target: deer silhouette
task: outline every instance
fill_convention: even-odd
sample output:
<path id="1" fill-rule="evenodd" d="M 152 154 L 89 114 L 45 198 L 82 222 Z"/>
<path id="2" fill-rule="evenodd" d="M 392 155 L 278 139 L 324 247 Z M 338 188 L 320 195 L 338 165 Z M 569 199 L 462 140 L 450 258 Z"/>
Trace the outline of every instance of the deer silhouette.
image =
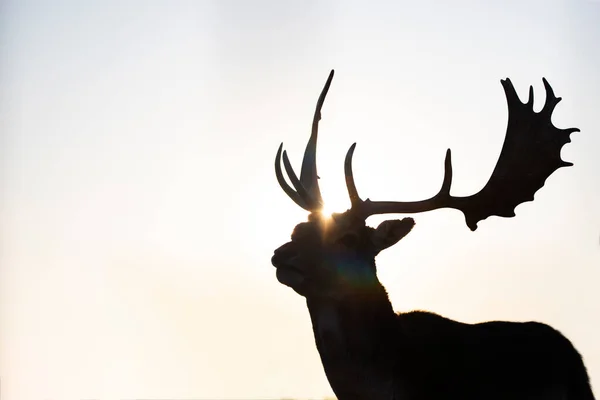
<path id="1" fill-rule="evenodd" d="M 594 400 L 583 358 L 567 338 L 548 325 L 536 322 L 521 323 L 500 321 L 466 324 L 423 310 L 395 314 L 385 289 L 378 279 L 375 258 L 379 252 L 395 244 L 412 230 L 414 223 L 412 218 L 384 221 L 376 229 L 366 226 L 367 216 L 389 213 L 416 213 L 442 208 L 453 208 L 462 211 L 469 229 L 476 230 L 478 222 L 490 216 L 513 217 L 515 206 L 532 199 L 549 176 L 559 168 L 573 165 L 560 159 L 560 150 L 577 128 L 559 129 L 550 122 L 552 113 L 559 100 L 545 78 L 546 101 L 541 111 L 533 111 L 533 90 L 530 86 L 528 102 L 522 104 L 509 78 L 502 81 L 509 109 L 507 133 L 499 159 L 491 177 L 482 190 L 472 196 L 456 197 L 450 195 L 452 170 L 450 149 L 446 153 L 444 178 L 439 192 L 430 199 L 412 202 L 381 202 L 361 199 L 353 179 L 352 162 L 355 144 L 351 146 L 345 159 L 345 176 L 352 207 L 345 212 L 326 217 L 321 212 L 323 204 L 319 188 L 316 164 L 316 146 L 321 109 L 333 78 L 332 70 L 317 103 L 311 131 L 298 179 L 281 144 L 275 159 L 276 177 L 281 187 L 294 202 L 309 212 L 308 219 L 294 228 L 290 241 L 275 250 L 272 260 L 278 281 L 305 297 L 311 320 L 316 344 L 327 378 L 338 399 L 470 400 L 543 399 Z M 281 159 L 293 188 L 285 181 L 281 167 Z"/>

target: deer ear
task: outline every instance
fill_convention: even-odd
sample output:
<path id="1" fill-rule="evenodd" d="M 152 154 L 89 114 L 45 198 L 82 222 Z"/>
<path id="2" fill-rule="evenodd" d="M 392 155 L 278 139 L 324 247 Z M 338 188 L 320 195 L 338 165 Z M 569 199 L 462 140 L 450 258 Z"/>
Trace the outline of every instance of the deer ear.
<path id="1" fill-rule="evenodd" d="M 411 231 L 415 224 L 414 220 L 411 218 L 404 218 L 401 220 L 387 220 L 381 223 L 372 233 L 371 240 L 375 254 L 376 254 L 385 249 L 394 245 Z"/>

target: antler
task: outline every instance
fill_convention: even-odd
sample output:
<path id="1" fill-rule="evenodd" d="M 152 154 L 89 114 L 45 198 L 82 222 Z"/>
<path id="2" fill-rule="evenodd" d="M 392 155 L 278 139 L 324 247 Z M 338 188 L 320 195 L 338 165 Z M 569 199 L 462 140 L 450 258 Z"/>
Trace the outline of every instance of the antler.
<path id="1" fill-rule="evenodd" d="M 505 140 L 496 166 L 487 184 L 476 194 L 465 197 L 455 197 L 450 195 L 452 176 L 451 151 L 447 150 L 445 161 L 445 175 L 439 192 L 429 199 L 412 202 L 374 201 L 367 199 L 363 201 L 358 194 L 352 172 L 352 160 L 356 143 L 351 146 L 345 158 L 345 178 L 352 206 L 350 212 L 365 219 L 370 215 L 390 213 L 417 213 L 443 208 L 454 208 L 463 212 L 468 227 L 473 231 L 477 229 L 478 222 L 490 216 L 513 217 L 515 209 L 519 204 L 534 200 L 534 195 L 544 184 L 547 178 L 559 168 L 574 165 L 561 159 L 560 152 L 563 146 L 570 141 L 570 133 L 579 132 L 578 128 L 559 129 L 551 123 L 552 112 L 561 99 L 556 97 L 547 80 L 543 78 L 546 95 L 546 101 L 541 111 L 536 113 L 533 109 L 533 86 L 529 90 L 529 98 L 526 104 L 521 102 L 509 78 L 501 81 L 507 99 L 508 111 L 508 123 Z M 311 135 L 304 154 L 300 178 L 297 177 L 281 144 L 276 155 L 275 168 L 277 179 L 283 190 L 300 206 L 308 211 L 315 212 L 322 209 L 323 203 L 319 189 L 316 165 L 316 148 L 319 122 L 323 104 L 334 74 L 332 69 L 318 100 L 313 120 Z M 282 157 L 285 169 L 294 188 L 290 187 L 284 179 L 280 164 Z"/>
<path id="2" fill-rule="evenodd" d="M 362 201 L 358 195 L 352 172 L 352 159 L 356 143 L 351 146 L 346 156 L 345 163 L 346 182 L 352 205 L 351 210 L 366 218 L 371 215 L 389 213 L 417 213 L 443 208 L 454 208 L 463 212 L 468 226 L 472 231 L 476 230 L 478 222 L 490 216 L 513 217 L 515 208 L 520 204 L 534 199 L 534 193 L 543 186 L 547 178 L 559 168 L 574 165 L 561 159 L 560 152 L 563 145 L 570 142 L 570 133 L 579 132 L 579 128 L 560 129 L 554 126 L 551 121 L 552 112 L 561 99 L 556 97 L 547 80 L 543 77 L 543 82 L 546 92 L 546 101 L 541 111 L 537 113 L 533 111 L 533 87 L 530 86 L 528 103 L 521 102 L 509 78 L 501 81 L 506 95 L 508 106 L 508 124 L 504 144 L 495 168 L 487 184 L 476 194 L 466 197 L 454 197 L 450 195 L 452 176 L 451 153 L 447 150 L 445 162 L 445 176 L 440 190 L 436 195 L 426 200 L 411 202 L 376 202 L 368 200 Z"/>
<path id="3" fill-rule="evenodd" d="M 321 117 L 321 109 L 333 78 L 334 73 L 332 69 L 318 100 L 312 124 L 312 130 L 311 135 L 305 150 L 301 169 L 300 180 L 296 175 L 288 158 L 286 151 L 283 151 L 283 161 L 285 169 L 295 190 L 286 183 L 281 168 L 281 163 L 283 143 L 279 146 L 276 157 L 275 164 L 276 177 L 281 187 L 289 197 L 301 207 L 308 211 L 315 212 L 323 208 L 323 202 L 319 188 L 316 164 L 316 150 L 318 131 L 318 124 Z"/>

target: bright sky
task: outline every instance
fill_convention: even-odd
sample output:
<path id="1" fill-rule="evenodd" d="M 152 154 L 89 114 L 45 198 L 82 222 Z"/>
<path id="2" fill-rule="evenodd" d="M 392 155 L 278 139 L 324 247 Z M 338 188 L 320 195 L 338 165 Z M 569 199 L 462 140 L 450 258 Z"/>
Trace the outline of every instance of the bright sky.
<path id="1" fill-rule="evenodd" d="M 489 218 L 472 234 L 459 211 L 443 210 L 415 216 L 418 225 L 406 239 L 377 258 L 380 274 L 396 310 L 427 309 L 468 323 L 496 319 L 545 321 L 565 333 L 585 357 L 597 393 L 600 389 L 600 186 L 600 76 L 600 1 L 431 2 L 281 1 L 43 1 L 4 1 L 0 10 L 0 178 L 0 368 L 2 399 L 233 398 L 325 397 L 332 394 L 321 367 L 303 299 L 277 282 L 270 258 L 274 249 L 288 240 L 292 227 L 307 217 L 279 188 L 272 168 L 277 147 L 282 140 L 295 166 L 299 168 L 317 97 L 331 68 L 337 72 L 323 110 L 318 162 L 323 194 L 329 206 L 340 211 L 348 206 L 343 177 L 343 159 L 348 146 L 358 141 L 353 166 L 361 195 L 380 200 L 418 200 L 432 195 L 441 183 L 445 148 L 453 148 L 453 195 L 470 195 L 486 184 L 504 140 L 507 112 L 500 78 L 510 77 L 523 99 L 533 83 L 537 110 L 544 104 L 543 75 L 563 99 L 552 118 L 558 127 L 580 127 L 561 155 L 576 166 L 555 172 L 533 202 L 519 206 L 514 219 Z"/>

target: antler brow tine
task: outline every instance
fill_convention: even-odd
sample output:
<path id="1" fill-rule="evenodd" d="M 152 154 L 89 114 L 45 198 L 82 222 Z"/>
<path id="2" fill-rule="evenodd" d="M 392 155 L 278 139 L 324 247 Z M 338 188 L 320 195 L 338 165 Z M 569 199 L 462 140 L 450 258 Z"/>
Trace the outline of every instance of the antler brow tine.
<path id="1" fill-rule="evenodd" d="M 356 143 L 353 143 L 349 149 L 346 155 L 344 164 L 344 168 L 346 184 L 349 195 L 351 202 L 352 207 L 359 207 L 362 201 L 358 194 L 353 175 L 352 166 L 352 161 Z"/>

